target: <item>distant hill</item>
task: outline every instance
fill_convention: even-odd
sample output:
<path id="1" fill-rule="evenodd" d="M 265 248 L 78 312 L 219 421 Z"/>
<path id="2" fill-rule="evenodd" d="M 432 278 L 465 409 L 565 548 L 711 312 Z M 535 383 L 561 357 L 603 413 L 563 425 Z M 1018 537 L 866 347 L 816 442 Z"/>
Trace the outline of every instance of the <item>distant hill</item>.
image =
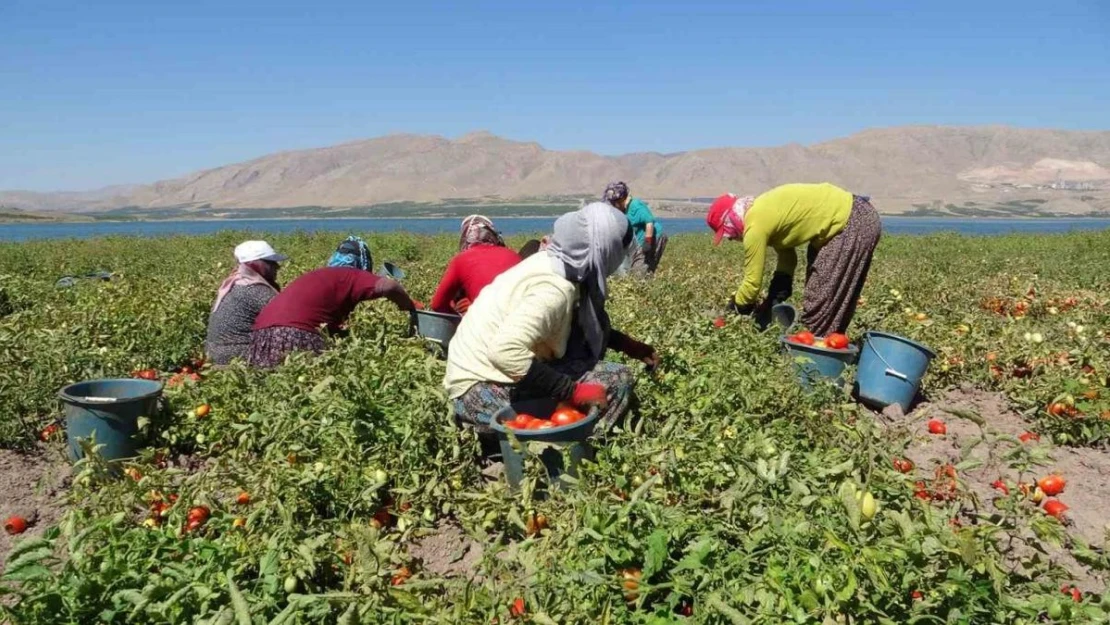
<path id="1" fill-rule="evenodd" d="M 480 131 L 453 140 L 438 136 L 398 134 L 321 148 L 283 152 L 151 184 L 69 193 L 0 192 L 0 205 L 33 210 L 101 211 L 129 207 L 140 212 L 167 209 L 254 209 L 304 207 L 361 207 L 400 202 L 507 201 L 544 197 L 597 196 L 609 180 L 627 180 L 637 195 L 658 200 L 673 200 L 674 210 L 692 209 L 680 200 L 710 197 L 726 191 L 755 194 L 780 183 L 829 181 L 873 198 L 883 212 L 918 212 L 924 214 L 975 214 L 996 209 L 1016 215 L 1110 213 L 1110 132 L 1021 129 L 1000 126 L 968 127 L 912 126 L 868 130 L 843 138 L 806 146 L 795 144 L 769 148 L 714 148 L 671 154 L 641 153 L 610 157 L 584 151 L 548 151 L 536 143 L 511 141 Z"/>

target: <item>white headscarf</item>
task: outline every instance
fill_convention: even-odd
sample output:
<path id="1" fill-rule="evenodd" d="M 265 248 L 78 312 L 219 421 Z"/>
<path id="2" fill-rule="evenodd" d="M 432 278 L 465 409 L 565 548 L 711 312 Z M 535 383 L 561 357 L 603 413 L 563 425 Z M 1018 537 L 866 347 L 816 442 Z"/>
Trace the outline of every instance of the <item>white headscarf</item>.
<path id="1" fill-rule="evenodd" d="M 609 325 L 604 306 L 607 295 L 607 278 L 619 268 L 625 256 L 625 237 L 630 227 L 627 217 L 613 206 L 603 202 L 594 202 L 576 211 L 565 214 L 556 220 L 548 251 L 555 271 L 568 280 L 581 285 L 584 292 L 579 304 L 578 319 L 594 357 L 600 358 L 606 347 Z"/>

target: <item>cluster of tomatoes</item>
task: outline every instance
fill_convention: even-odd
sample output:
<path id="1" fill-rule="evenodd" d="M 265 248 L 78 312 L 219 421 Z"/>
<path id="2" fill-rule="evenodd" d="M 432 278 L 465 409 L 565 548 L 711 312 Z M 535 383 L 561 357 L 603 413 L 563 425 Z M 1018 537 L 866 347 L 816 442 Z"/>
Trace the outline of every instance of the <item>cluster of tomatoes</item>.
<path id="1" fill-rule="evenodd" d="M 573 407 L 566 404 L 560 404 L 548 419 L 539 418 L 526 413 L 519 413 L 513 419 L 503 422 L 507 427 L 519 430 L 542 430 L 569 425 L 584 419 L 586 415 Z"/>
<path id="2" fill-rule="evenodd" d="M 832 333 L 824 337 L 816 337 L 812 332 L 806 331 L 801 331 L 787 337 L 787 341 L 799 344 L 837 350 L 846 350 L 849 346 L 849 340 L 846 335 L 839 333 Z"/>

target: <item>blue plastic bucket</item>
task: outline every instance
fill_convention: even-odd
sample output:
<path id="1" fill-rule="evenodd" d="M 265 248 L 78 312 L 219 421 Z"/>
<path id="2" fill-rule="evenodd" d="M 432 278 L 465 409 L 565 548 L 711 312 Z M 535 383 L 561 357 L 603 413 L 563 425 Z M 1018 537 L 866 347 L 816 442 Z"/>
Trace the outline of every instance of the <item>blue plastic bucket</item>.
<path id="1" fill-rule="evenodd" d="M 858 348 L 854 345 L 850 345 L 847 349 L 837 350 L 791 342 L 784 335 L 781 340 L 787 354 L 794 362 L 799 381 L 804 387 L 809 388 L 815 383 L 825 381 L 840 382 L 847 366 L 856 362 L 859 352 Z"/>
<path id="2" fill-rule="evenodd" d="M 516 417 L 518 413 L 526 413 L 541 418 L 549 418 L 557 406 L 556 401 L 549 399 L 535 399 L 515 402 L 499 410 L 492 418 L 490 426 L 496 433 L 500 446 L 506 476 L 511 488 L 517 488 L 523 476 L 525 457 L 531 454 L 537 455 L 545 468 L 551 483 L 558 485 L 562 475 L 577 477 L 577 466 L 584 459 L 593 459 L 593 449 L 588 440 L 593 434 L 601 411 L 595 407 L 590 410 L 584 419 L 568 425 L 541 430 L 520 430 L 507 427 L 504 423 Z M 529 443 L 543 443 L 541 450 L 529 450 Z M 509 431 L 520 442 L 519 448 L 515 448 L 509 436 Z"/>
<path id="3" fill-rule="evenodd" d="M 935 357 L 935 353 L 927 346 L 897 335 L 875 331 L 864 333 L 863 344 L 857 374 L 856 391 L 859 398 L 863 403 L 880 408 L 897 403 L 904 412 L 908 412 L 931 360 Z"/>
<path id="4" fill-rule="evenodd" d="M 434 344 L 445 356 L 450 341 L 453 337 L 462 318 L 461 316 L 453 314 L 447 314 L 423 310 L 417 310 L 413 317 L 414 330 L 417 335 Z"/>
<path id="5" fill-rule="evenodd" d="M 162 391 L 162 383 L 157 381 L 134 379 L 101 379 L 81 382 L 64 387 L 58 394 L 65 408 L 68 453 L 71 460 L 80 460 L 84 455 L 80 444 L 83 439 L 94 438 L 104 459 L 111 460 L 134 457 L 141 446 L 137 438 L 139 416 L 153 416 L 157 409 L 157 403 Z"/>

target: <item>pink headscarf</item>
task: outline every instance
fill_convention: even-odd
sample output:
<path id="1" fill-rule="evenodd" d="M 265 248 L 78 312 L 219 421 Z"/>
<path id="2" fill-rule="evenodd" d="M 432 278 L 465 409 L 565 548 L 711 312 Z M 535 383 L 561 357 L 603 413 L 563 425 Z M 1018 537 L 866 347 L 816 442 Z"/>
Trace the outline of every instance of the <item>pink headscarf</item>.
<path id="1" fill-rule="evenodd" d="M 239 264 L 236 269 L 220 284 L 215 302 L 212 308 L 213 313 L 218 309 L 226 296 L 234 286 L 244 286 L 256 284 L 266 285 L 277 293 L 280 289 L 276 283 L 276 272 L 277 264 L 259 260 Z"/>
<path id="2" fill-rule="evenodd" d="M 741 238 L 744 232 L 744 217 L 754 202 L 754 196 L 744 196 L 737 198 L 731 210 L 725 213 L 722 225 L 725 237 L 732 239 Z"/>

